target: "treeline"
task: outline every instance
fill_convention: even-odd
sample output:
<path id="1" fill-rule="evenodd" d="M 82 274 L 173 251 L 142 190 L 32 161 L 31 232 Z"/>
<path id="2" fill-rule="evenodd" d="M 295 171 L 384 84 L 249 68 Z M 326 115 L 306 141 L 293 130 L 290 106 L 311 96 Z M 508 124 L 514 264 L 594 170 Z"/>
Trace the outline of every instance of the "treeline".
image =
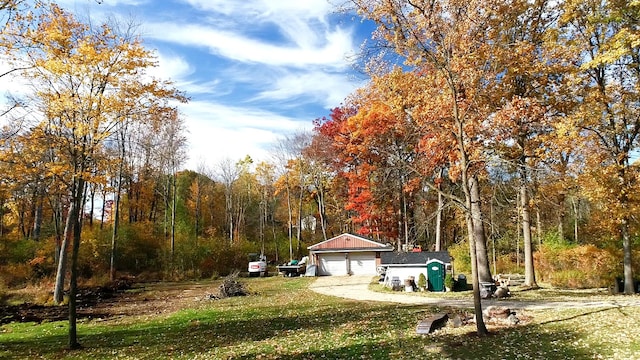
<path id="1" fill-rule="evenodd" d="M 274 145 L 271 160 L 255 163 L 249 157 L 181 171 L 187 155 L 183 121 L 177 108 L 187 98 L 168 83 L 143 75 L 154 59 L 126 25 L 91 27 L 54 6 L 35 8 L 34 16 L 12 11 L 1 39 L 6 53 L 12 56 L 16 76 L 38 89 L 15 103 L 2 117 L 12 124 L 2 132 L 0 200 L 0 277 L 10 285 L 66 274 L 68 267 L 61 258 L 77 249 L 76 276 L 112 278 L 122 274 L 158 279 L 199 278 L 246 268 L 247 254 L 264 252 L 270 261 L 281 262 L 304 255 L 307 246 L 344 232 L 359 233 L 403 249 L 450 250 L 458 272 L 474 272 L 483 281 L 500 272 L 527 272 L 527 285 L 536 286 L 536 279 L 572 287 L 609 285 L 616 276 L 624 279 L 625 292 L 633 292 L 633 273 L 638 274 L 637 169 L 633 164 L 640 128 L 638 79 L 640 60 L 635 22 L 640 13 L 637 2 L 565 1 L 499 1 L 490 3 L 468 1 L 351 1 L 358 12 L 381 26 L 361 61 L 372 80 L 324 118 L 314 120 L 314 132 L 291 134 Z"/>

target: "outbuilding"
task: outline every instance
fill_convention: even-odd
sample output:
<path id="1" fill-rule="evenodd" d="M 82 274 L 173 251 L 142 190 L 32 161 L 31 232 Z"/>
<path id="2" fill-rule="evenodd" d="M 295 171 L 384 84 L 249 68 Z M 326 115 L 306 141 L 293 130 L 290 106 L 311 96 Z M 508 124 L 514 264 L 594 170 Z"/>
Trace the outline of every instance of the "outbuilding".
<path id="1" fill-rule="evenodd" d="M 393 251 L 393 247 L 388 244 L 384 244 L 356 235 L 346 233 L 308 247 L 311 263 L 317 265 L 317 273 L 322 276 L 351 275 L 371 275 L 373 276 L 377 274 L 377 268 L 381 263 L 381 254 L 385 253 L 389 253 Z"/>
<path id="2" fill-rule="evenodd" d="M 447 272 L 452 273 L 450 254 L 446 251 L 438 251 L 436 252 L 393 252 L 381 254 L 381 266 L 385 268 L 385 277 L 384 282 L 385 286 L 391 287 L 394 278 L 402 283 L 411 277 L 417 282 L 421 273 L 424 274 L 429 284 L 429 290 L 434 291 L 444 291 L 444 280 Z"/>

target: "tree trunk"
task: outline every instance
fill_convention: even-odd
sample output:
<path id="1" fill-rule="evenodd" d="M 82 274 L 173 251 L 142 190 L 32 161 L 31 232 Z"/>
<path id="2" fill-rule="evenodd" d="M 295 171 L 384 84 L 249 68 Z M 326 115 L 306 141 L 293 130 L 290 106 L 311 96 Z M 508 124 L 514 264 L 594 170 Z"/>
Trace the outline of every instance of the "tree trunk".
<path id="1" fill-rule="evenodd" d="M 200 231 L 200 222 L 201 192 L 202 183 L 203 181 L 200 174 L 196 175 L 197 187 L 196 195 L 195 212 L 194 217 L 195 215 L 195 244 L 197 247 Z"/>
<path id="2" fill-rule="evenodd" d="M 530 287 L 537 287 L 535 276 L 533 257 L 533 249 L 531 235 L 531 220 L 528 194 L 527 189 L 527 178 L 525 169 L 521 169 L 521 176 L 520 195 L 522 219 L 523 241 L 525 264 L 525 280 L 524 285 Z"/>
<path id="3" fill-rule="evenodd" d="M 577 202 L 575 197 L 576 196 L 572 197 L 572 206 L 574 213 L 574 241 L 577 245 L 579 242 L 579 234 L 578 230 L 579 226 L 578 202 Z"/>
<path id="4" fill-rule="evenodd" d="M 119 225 L 119 220 L 120 216 L 119 212 L 121 192 L 121 187 L 119 182 L 117 187 L 115 203 L 114 220 L 112 233 L 111 244 L 110 267 L 110 280 L 114 281 L 116 277 L 116 265 L 117 249 L 117 245 Z"/>
<path id="5" fill-rule="evenodd" d="M 81 208 L 84 201 L 85 192 L 84 191 L 85 183 L 81 177 L 77 182 L 76 194 L 74 194 L 72 201 L 76 210 L 76 215 L 74 216 L 73 237 L 73 244 L 71 262 L 70 282 L 69 301 L 69 349 L 77 349 L 81 347 L 77 339 L 77 325 L 76 302 L 77 288 L 78 266 L 78 259 L 82 225 Z"/>
<path id="6" fill-rule="evenodd" d="M 542 227 L 541 216 L 539 207 L 537 207 L 536 210 L 536 230 L 537 234 L 538 246 L 541 246 L 542 244 Z"/>
<path id="7" fill-rule="evenodd" d="M 482 308 L 482 303 L 480 295 L 480 284 L 478 271 L 477 250 L 476 246 L 477 242 L 474 235 L 475 233 L 475 228 L 471 213 L 467 211 L 465 216 L 469 235 L 468 238 L 470 250 L 471 270 L 472 274 L 471 275 L 473 287 L 474 309 L 476 316 L 476 321 L 477 335 L 483 336 L 489 333 L 484 322 Z M 472 204 L 468 198 L 466 204 L 469 208 Z"/>
<path id="8" fill-rule="evenodd" d="M 477 269 L 478 276 L 480 282 L 491 282 L 493 281 L 491 273 L 486 244 L 486 237 L 484 229 L 484 221 L 481 206 L 481 200 L 478 180 L 476 176 L 471 176 L 469 179 L 469 187 L 471 216 L 473 224 L 473 231 L 475 242 Z"/>
<path id="9" fill-rule="evenodd" d="M 106 205 L 106 196 L 107 192 L 106 187 L 103 187 L 102 192 L 102 196 L 103 202 L 102 200 L 101 210 L 102 208 L 101 214 L 100 229 L 102 230 L 104 226 L 105 217 Z"/>
<path id="10" fill-rule="evenodd" d="M 291 201 L 290 196 L 291 196 L 290 192 L 290 188 L 288 180 L 288 176 L 287 178 L 287 183 L 286 187 L 287 197 L 288 222 L 288 231 L 289 243 L 290 261 L 293 260 L 293 246 L 292 242 L 293 234 L 293 228 L 292 230 L 293 225 Z"/>
<path id="11" fill-rule="evenodd" d="M 276 263 L 279 263 L 279 254 L 278 243 L 275 229 L 276 227 L 275 225 L 274 206 L 270 206 L 270 210 L 271 216 L 270 215 L 271 221 L 271 227 L 274 244 L 275 250 L 275 259 Z"/>
<path id="12" fill-rule="evenodd" d="M 4 222 L 3 217 L 4 219 L 4 213 L 5 199 L 3 198 L 1 199 L 0 200 L 0 237 L 3 237 L 4 235 Z"/>
<path id="13" fill-rule="evenodd" d="M 32 238 L 36 241 L 40 241 L 41 229 L 43 219 L 44 191 L 44 185 L 37 185 L 40 189 L 36 198 L 37 203 L 35 207 L 34 217 L 34 221 L 32 233 Z"/>
<path id="14" fill-rule="evenodd" d="M 304 185 L 302 179 L 300 182 L 300 192 L 298 200 L 297 228 L 296 235 L 297 241 L 296 258 L 299 259 L 301 254 L 302 232 L 301 234 L 302 220 L 302 215 L 303 197 L 304 193 L 303 191 Z"/>
<path id="15" fill-rule="evenodd" d="M 438 206 L 436 215 L 435 234 L 435 251 L 441 251 L 442 247 L 442 232 L 443 222 L 442 217 L 444 205 L 444 196 L 438 191 Z M 438 185 L 438 188 L 441 189 L 441 185 Z"/>
<path id="16" fill-rule="evenodd" d="M 53 223 L 55 235 L 54 264 L 58 264 L 59 260 L 61 244 L 62 244 L 62 236 L 60 227 L 61 217 L 62 219 L 61 200 L 57 199 L 50 202 L 53 214 Z"/>
<path id="17" fill-rule="evenodd" d="M 621 234 L 623 246 L 623 261 L 624 283 L 624 294 L 631 295 L 635 293 L 632 263 L 632 251 L 631 240 L 628 228 L 629 219 L 625 215 L 620 226 L 621 230 Z"/>
<path id="18" fill-rule="evenodd" d="M 491 229 L 490 236 L 492 247 L 492 261 L 494 274 L 497 274 L 497 262 L 496 251 L 495 240 L 496 236 L 495 223 L 494 215 L 495 215 L 494 205 L 494 201 L 496 196 L 496 189 L 494 186 L 492 196 L 490 202 L 490 225 Z"/>
<path id="19" fill-rule="evenodd" d="M 559 209 L 558 218 L 558 235 L 560 240 L 564 240 L 564 222 L 566 214 L 565 207 L 565 202 L 566 194 L 562 192 L 560 192 L 557 205 Z"/>
<path id="20" fill-rule="evenodd" d="M 408 208 L 406 194 L 404 190 L 405 181 L 404 180 L 404 175 L 399 176 L 400 181 L 399 192 L 401 203 L 400 205 L 401 207 L 402 232 L 403 234 L 405 246 L 409 249 L 409 221 Z"/>
<path id="21" fill-rule="evenodd" d="M 176 191 L 177 189 L 176 173 L 175 170 L 175 166 L 173 166 L 173 170 L 172 193 L 172 198 L 171 221 L 171 258 L 173 263 L 175 251 L 175 238 L 176 227 L 177 195 Z"/>
<path id="22" fill-rule="evenodd" d="M 629 230 L 629 224 L 630 220 L 628 215 L 623 215 L 619 221 L 620 235 L 622 241 L 623 251 L 623 263 L 624 285 L 624 294 L 630 295 L 635 293 L 632 260 L 632 245 Z M 619 190 L 618 201 L 623 208 L 627 208 L 629 201 L 628 192 L 623 190 L 630 188 L 627 181 L 626 170 L 628 167 L 628 161 L 622 159 L 618 173 L 618 179 L 621 189 Z"/>
<path id="23" fill-rule="evenodd" d="M 113 216 L 114 218 L 112 234 L 111 243 L 110 270 L 110 280 L 114 281 L 116 277 L 116 268 L 117 246 L 118 235 L 120 219 L 120 206 L 122 186 L 121 185 L 122 181 L 122 177 L 123 165 L 121 160 L 119 167 L 118 183 L 116 187 L 116 195 L 114 207 L 115 207 Z"/>
<path id="24" fill-rule="evenodd" d="M 481 202 L 478 178 L 474 175 L 469 176 L 468 170 L 469 160 L 465 143 L 464 130 L 464 123 L 460 116 L 456 95 L 455 79 L 449 77 L 448 80 L 450 88 L 454 94 L 452 110 L 456 125 L 456 138 L 462 171 L 461 184 L 465 199 L 465 218 L 467 223 L 468 237 L 470 252 L 474 301 L 474 309 L 476 316 L 476 321 L 477 335 L 483 336 L 489 333 L 483 320 L 482 305 L 480 295 L 479 283 L 482 282 L 492 281 L 488 261 L 482 215 Z"/>
<path id="25" fill-rule="evenodd" d="M 326 219 L 326 207 L 324 195 L 324 190 L 321 181 L 318 181 L 318 209 L 320 220 L 321 228 L 323 235 L 323 240 L 327 240 L 327 233 L 326 228 L 327 224 Z"/>
<path id="26" fill-rule="evenodd" d="M 74 217 L 78 217 L 75 201 L 72 200 L 69 206 L 68 213 L 65 222 L 65 226 L 59 253 L 58 259 L 56 279 L 53 298 L 55 304 L 59 304 L 63 302 L 64 285 L 67 266 L 67 251 L 75 222 Z"/>
<path id="27" fill-rule="evenodd" d="M 165 204 L 164 211 L 164 233 L 165 239 L 169 239 L 169 224 L 170 202 L 171 179 L 171 174 L 166 174 L 166 181 L 164 195 L 164 200 Z"/>
<path id="28" fill-rule="evenodd" d="M 94 211 L 95 205 L 95 196 L 97 185 L 98 184 L 93 184 L 90 189 L 90 200 L 89 221 L 89 227 L 92 228 L 93 226 Z"/>

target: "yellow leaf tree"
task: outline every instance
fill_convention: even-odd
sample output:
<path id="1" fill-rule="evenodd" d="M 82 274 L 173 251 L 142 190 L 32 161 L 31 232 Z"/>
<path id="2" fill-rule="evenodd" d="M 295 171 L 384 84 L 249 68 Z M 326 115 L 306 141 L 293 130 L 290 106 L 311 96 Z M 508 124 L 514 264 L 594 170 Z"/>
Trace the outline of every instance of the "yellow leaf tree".
<path id="1" fill-rule="evenodd" d="M 623 254 L 624 294 L 634 294 L 633 282 L 631 229 L 634 222 L 633 215 L 637 209 L 637 171 L 631 166 L 632 152 L 637 149 L 640 139 L 640 46 L 637 20 L 640 15 L 640 3 L 636 1 L 623 1 L 569 0 L 564 2 L 561 22 L 566 32 L 566 47 L 572 50 L 580 60 L 573 74 L 575 92 L 574 97 L 579 100 L 576 109 L 567 120 L 579 130 L 586 163 L 583 180 L 587 181 L 586 194 L 593 202 L 600 204 L 601 210 L 608 213 L 608 225 L 614 238 L 622 245 Z"/>
<path id="2" fill-rule="evenodd" d="M 76 301 L 79 247 L 81 242 L 82 218 L 87 184 L 92 182 L 94 171 L 99 165 L 98 159 L 106 140 L 114 136 L 126 121 L 135 121 L 143 117 L 134 114 L 148 108 L 144 106 L 148 98 L 181 98 L 175 90 L 164 89 L 165 83 L 154 81 L 143 81 L 144 70 L 155 65 L 152 55 L 136 37 L 125 37 L 117 34 L 107 25 L 92 27 L 77 20 L 55 4 L 38 4 L 32 17 L 17 18 L 11 25 L 14 30 L 9 33 L 17 34 L 13 41 L 15 45 L 12 60 L 16 67 L 26 69 L 23 74 L 33 85 L 33 92 L 30 103 L 35 114 L 43 120 L 34 125 L 43 136 L 30 141 L 46 141 L 47 145 L 57 153 L 57 160 L 65 166 L 63 180 L 66 184 L 69 202 L 56 279 L 55 300 L 61 301 L 67 262 L 67 248 L 72 241 L 69 301 L 69 348 L 79 348 L 76 324 Z"/>

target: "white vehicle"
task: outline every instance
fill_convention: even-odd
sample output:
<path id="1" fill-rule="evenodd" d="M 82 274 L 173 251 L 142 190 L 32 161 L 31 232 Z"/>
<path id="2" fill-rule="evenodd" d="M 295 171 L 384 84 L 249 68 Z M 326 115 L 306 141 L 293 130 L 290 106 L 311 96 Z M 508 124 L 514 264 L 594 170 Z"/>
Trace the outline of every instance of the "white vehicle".
<path id="1" fill-rule="evenodd" d="M 250 277 L 257 276 L 263 277 L 267 275 L 267 265 L 266 258 L 263 254 L 257 255 L 259 254 L 249 254 L 248 272 Z"/>

